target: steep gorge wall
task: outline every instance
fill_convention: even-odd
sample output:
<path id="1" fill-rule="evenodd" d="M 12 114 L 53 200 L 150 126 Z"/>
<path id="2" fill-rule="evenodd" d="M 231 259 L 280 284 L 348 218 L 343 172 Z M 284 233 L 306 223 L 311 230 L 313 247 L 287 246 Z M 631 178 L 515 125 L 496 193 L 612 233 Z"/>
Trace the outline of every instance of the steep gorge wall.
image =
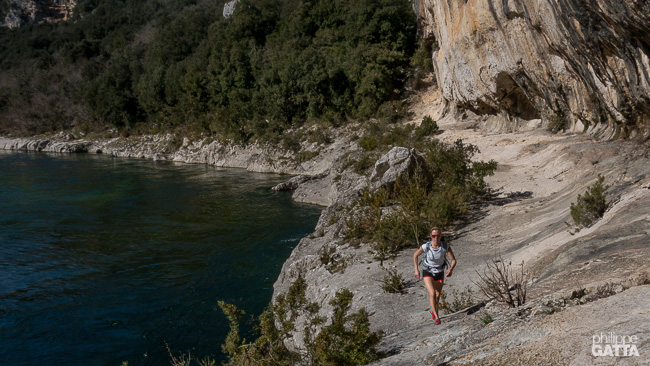
<path id="1" fill-rule="evenodd" d="M 414 7 L 418 15 L 421 35 L 433 43 L 433 62 L 437 81 L 445 99 L 480 114 L 506 114 L 512 124 L 539 119 L 545 124 L 564 126 L 575 131 L 581 131 L 589 129 L 606 137 L 637 135 L 644 140 L 650 138 L 650 2 L 641 0 L 415 0 Z"/>

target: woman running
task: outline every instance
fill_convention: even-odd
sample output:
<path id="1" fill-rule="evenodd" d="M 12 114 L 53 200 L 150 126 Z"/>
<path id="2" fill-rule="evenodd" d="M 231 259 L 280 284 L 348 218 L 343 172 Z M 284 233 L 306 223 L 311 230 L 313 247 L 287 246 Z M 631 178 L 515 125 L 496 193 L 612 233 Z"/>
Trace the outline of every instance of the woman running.
<path id="1" fill-rule="evenodd" d="M 434 227 L 430 233 L 431 239 L 422 245 L 413 255 L 413 261 L 415 269 L 415 277 L 420 279 L 420 272 L 418 266 L 418 258 L 422 253 L 426 253 L 423 263 L 422 277 L 429 296 L 430 309 L 429 310 L 435 325 L 439 325 L 441 323 L 438 311 L 438 304 L 445 276 L 444 270 L 446 266 L 445 258 L 448 253 L 451 263 L 450 267 L 446 273 L 446 277 L 450 277 L 456 265 L 455 257 L 451 249 L 446 242 L 442 241 L 440 228 Z"/>

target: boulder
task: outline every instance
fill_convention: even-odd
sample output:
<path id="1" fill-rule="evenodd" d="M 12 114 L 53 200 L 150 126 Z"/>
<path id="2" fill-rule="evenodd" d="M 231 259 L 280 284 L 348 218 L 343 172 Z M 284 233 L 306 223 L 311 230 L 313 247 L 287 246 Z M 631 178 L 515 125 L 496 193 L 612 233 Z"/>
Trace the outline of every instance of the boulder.
<path id="1" fill-rule="evenodd" d="M 224 4 L 223 12 L 222 14 L 224 18 L 229 18 L 234 13 L 236 6 L 239 1 L 240 0 L 233 0 Z"/>
<path id="2" fill-rule="evenodd" d="M 307 181 L 312 179 L 313 178 L 307 175 L 299 175 L 294 177 L 293 177 L 287 181 L 279 184 L 273 187 L 272 188 L 273 191 L 280 191 L 295 190 L 301 184 Z"/>
<path id="3" fill-rule="evenodd" d="M 393 147 L 390 151 L 377 160 L 370 178 L 371 189 L 378 189 L 382 187 L 392 188 L 398 178 L 405 174 L 410 177 L 418 170 L 427 176 L 429 175 L 424 159 L 414 151 L 416 150 L 403 147 Z"/>

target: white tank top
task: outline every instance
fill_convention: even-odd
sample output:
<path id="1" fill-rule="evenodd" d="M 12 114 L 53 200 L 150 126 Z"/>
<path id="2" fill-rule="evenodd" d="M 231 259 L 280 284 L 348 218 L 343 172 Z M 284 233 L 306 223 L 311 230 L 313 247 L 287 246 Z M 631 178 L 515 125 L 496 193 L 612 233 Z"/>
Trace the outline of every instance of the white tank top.
<path id="1" fill-rule="evenodd" d="M 422 249 L 425 255 L 423 263 L 424 268 L 433 273 L 439 273 L 443 271 L 445 262 L 445 257 L 449 247 L 445 241 L 441 241 L 441 247 L 436 249 L 432 247 L 431 241 L 427 241 L 422 245 Z"/>

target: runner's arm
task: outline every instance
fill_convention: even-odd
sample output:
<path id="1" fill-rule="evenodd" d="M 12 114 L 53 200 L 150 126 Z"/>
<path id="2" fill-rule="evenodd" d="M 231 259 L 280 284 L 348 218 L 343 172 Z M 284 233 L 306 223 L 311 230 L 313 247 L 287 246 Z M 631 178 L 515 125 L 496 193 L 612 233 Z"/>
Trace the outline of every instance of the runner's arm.
<path id="1" fill-rule="evenodd" d="M 451 260 L 451 264 L 449 269 L 447 270 L 446 277 L 450 277 L 452 274 L 453 270 L 456 265 L 457 261 L 456 260 L 453 252 L 451 248 L 450 246 L 447 252 Z"/>
<path id="2" fill-rule="evenodd" d="M 422 248 L 420 247 L 413 255 L 414 273 L 415 277 L 419 279 L 420 278 L 420 274 L 418 266 L 418 258 L 423 252 Z"/>

